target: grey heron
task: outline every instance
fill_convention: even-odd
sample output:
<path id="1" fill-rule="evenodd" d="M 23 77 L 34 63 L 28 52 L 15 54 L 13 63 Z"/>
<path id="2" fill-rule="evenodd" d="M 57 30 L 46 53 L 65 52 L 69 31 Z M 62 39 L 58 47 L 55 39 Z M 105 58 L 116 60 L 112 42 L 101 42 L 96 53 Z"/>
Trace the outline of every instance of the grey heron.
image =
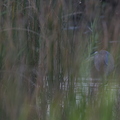
<path id="1" fill-rule="evenodd" d="M 108 51 L 104 50 L 100 50 L 100 51 L 95 52 L 92 58 L 93 60 L 92 75 L 92 76 L 96 77 L 100 76 L 98 77 L 102 76 L 106 76 L 113 71 L 114 67 L 114 61 L 113 57 Z"/>

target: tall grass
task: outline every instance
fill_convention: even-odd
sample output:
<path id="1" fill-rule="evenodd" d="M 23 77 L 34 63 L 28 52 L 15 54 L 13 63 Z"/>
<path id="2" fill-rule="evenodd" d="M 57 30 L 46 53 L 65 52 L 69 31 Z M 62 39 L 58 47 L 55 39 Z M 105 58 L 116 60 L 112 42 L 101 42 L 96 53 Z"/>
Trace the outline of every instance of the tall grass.
<path id="1" fill-rule="evenodd" d="M 96 2 L 92 0 L 78 1 L 56 0 L 30 0 L 28 1 L 24 0 L 18 1 L 12 0 L 2 0 L 0 3 L 0 119 L 3 120 L 97 120 L 113 120 L 119 119 L 119 109 L 120 111 L 119 102 L 119 63 L 119 30 L 119 5 L 113 9 L 111 3 L 99 2 L 101 1 Z M 91 70 L 92 66 L 91 61 L 88 60 L 92 52 L 103 49 L 110 51 L 114 58 L 115 62 L 115 70 L 107 78 L 107 84 L 102 84 L 102 80 L 100 80 L 100 86 L 91 86 L 91 72 L 95 72 Z M 71 30 L 66 28 L 75 25 L 81 28 Z M 78 16 L 71 17 L 72 12 L 73 14 L 80 13 Z M 65 29 L 64 24 L 67 26 Z"/>

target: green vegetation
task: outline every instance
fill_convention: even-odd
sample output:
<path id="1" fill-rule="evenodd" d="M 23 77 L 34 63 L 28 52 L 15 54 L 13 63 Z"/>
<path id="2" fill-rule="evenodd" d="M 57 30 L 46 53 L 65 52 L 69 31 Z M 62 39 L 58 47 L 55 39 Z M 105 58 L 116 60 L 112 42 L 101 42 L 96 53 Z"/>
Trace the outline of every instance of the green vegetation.
<path id="1" fill-rule="evenodd" d="M 63 0 L 1 0 L 0 3 L 0 120 L 119 120 L 120 107 L 119 80 L 120 57 L 119 53 L 120 49 L 118 41 L 120 37 L 119 14 L 119 5 L 115 12 L 109 8 L 110 4 L 109 3 L 95 2 L 92 0 L 87 1 L 87 0 L 77 3 L 77 1 L 72 2 L 71 0 L 66 2 Z M 94 83 L 91 88 L 91 70 L 92 66 L 89 60 L 91 53 L 97 50 L 101 50 L 102 49 L 108 50 L 113 55 L 115 62 L 115 70 L 106 78 L 101 78 L 100 86 L 96 87 Z M 80 9 L 75 9 L 79 3 L 81 6 L 82 10 L 80 18 L 78 18 L 77 25 L 81 29 L 74 30 L 64 29 L 63 24 L 68 27 L 74 24 L 72 17 L 64 17 L 67 15 L 69 16 L 72 12 L 77 13 Z M 106 84 L 102 84 L 103 79 L 107 79 Z"/>

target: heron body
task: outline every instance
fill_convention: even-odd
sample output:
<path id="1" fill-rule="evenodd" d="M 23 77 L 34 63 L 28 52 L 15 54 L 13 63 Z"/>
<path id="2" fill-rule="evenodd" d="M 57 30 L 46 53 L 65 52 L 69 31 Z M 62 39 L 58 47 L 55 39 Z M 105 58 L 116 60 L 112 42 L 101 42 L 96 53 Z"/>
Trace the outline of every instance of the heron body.
<path id="1" fill-rule="evenodd" d="M 98 51 L 94 53 L 93 62 L 93 71 L 92 72 L 94 73 L 91 73 L 95 76 L 101 76 L 105 75 L 106 76 L 111 72 L 113 71 L 114 67 L 114 61 L 113 57 L 108 51 L 104 50 L 99 50 L 101 51 Z"/>

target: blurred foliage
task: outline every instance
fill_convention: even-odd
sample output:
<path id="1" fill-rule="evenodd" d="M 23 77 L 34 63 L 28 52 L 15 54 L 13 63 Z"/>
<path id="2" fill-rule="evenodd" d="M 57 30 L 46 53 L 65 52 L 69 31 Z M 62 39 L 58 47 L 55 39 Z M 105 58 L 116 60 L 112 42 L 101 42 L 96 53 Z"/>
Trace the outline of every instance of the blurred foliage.
<path id="1" fill-rule="evenodd" d="M 103 0 L 83 0 L 35 0 L 1 0 L 0 3 L 0 119 L 3 120 L 97 120 L 115 120 L 119 119 L 119 109 L 120 111 L 119 103 L 120 99 L 119 90 L 119 70 L 120 62 L 119 48 L 120 27 L 119 20 L 120 14 L 119 10 L 120 8 L 119 1 Z M 114 58 L 115 62 L 115 70 L 106 78 L 102 78 L 100 86 L 94 86 L 98 83 L 91 83 L 91 70 L 92 66 L 89 60 L 92 52 L 103 49 L 110 51 Z M 107 78 L 107 84 L 101 83 Z"/>

